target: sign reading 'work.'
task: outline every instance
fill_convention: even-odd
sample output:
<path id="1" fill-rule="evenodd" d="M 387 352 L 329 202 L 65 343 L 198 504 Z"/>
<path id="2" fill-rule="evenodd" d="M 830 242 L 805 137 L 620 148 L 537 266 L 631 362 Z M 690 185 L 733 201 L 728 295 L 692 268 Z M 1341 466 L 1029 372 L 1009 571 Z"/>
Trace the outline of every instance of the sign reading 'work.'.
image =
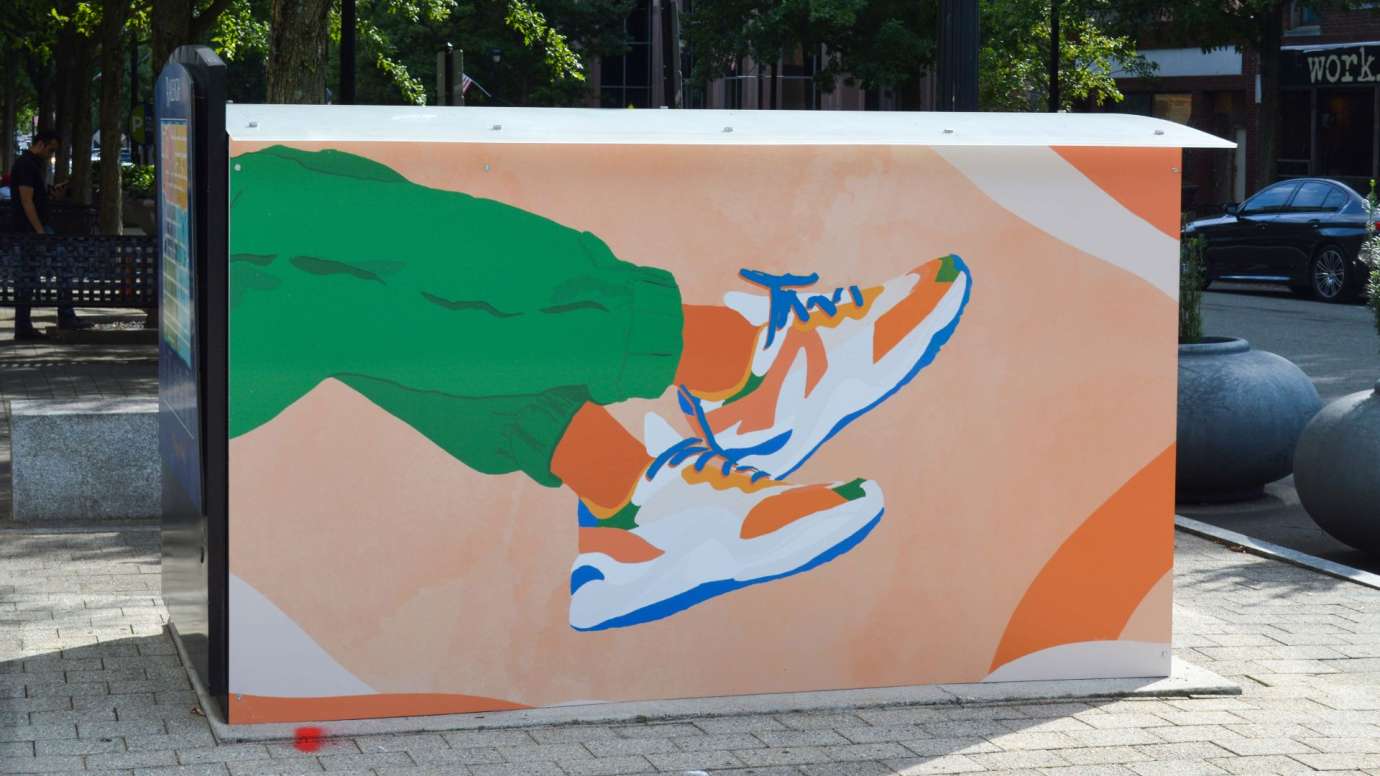
<path id="1" fill-rule="evenodd" d="M 1313 86 L 1317 85 L 1372 84 L 1380 80 L 1380 68 L 1377 64 L 1377 54 L 1372 52 L 1380 52 L 1380 46 L 1371 45 L 1312 49 L 1286 49 L 1281 81 L 1285 86 Z"/>

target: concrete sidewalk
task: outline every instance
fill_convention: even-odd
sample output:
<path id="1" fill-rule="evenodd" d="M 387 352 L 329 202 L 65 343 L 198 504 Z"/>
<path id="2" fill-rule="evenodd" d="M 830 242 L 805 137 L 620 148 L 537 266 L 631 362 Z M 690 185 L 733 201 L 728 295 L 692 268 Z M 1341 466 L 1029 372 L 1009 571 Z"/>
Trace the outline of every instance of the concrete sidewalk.
<path id="1" fill-rule="evenodd" d="M 0 528 L 0 773 L 249 774 L 541 774 L 707 773 L 769 775 L 991 773 L 1016 774 L 1286 774 L 1316 771 L 1380 774 L 1380 592 L 1180 534 L 1177 555 L 1176 651 L 1180 657 L 1242 683 L 1242 697 L 1125 700 L 1101 703 L 996 704 L 854 709 L 834 712 L 698 718 L 662 724 L 582 725 L 329 739 L 315 752 L 285 744 L 216 744 L 164 628 L 166 616 L 158 596 L 159 536 L 152 525 L 82 529 Z"/>

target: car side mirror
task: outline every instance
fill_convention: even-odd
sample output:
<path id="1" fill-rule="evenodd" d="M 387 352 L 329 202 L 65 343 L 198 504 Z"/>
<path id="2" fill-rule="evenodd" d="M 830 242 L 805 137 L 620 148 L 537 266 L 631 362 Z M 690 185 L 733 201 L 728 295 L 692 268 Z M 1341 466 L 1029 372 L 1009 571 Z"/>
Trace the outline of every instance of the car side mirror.
<path id="1" fill-rule="evenodd" d="M 1234 202 L 1229 202 L 1224 207 L 1224 212 L 1228 215 L 1234 216 L 1239 215 L 1240 205 Z"/>

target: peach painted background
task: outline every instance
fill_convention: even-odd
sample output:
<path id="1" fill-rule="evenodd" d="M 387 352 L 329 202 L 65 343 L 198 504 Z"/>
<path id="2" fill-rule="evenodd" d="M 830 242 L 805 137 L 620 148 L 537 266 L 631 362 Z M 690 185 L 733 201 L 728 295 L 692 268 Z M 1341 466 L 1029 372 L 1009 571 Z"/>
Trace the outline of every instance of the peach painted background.
<path id="1" fill-rule="evenodd" d="M 429 706 L 408 698 L 457 696 L 522 705 L 979 681 L 1005 661 L 1054 644 L 1101 640 L 1169 642 L 1177 300 L 1139 275 L 1034 225 L 986 180 L 981 188 L 940 150 L 920 147 L 679 147 L 295 142 L 303 149 L 335 148 L 379 160 L 417 183 L 500 200 L 601 237 L 621 259 L 674 271 L 686 303 L 719 303 L 727 290 L 748 290 L 735 275 L 739 267 L 821 274 L 821 287 L 875 284 L 950 251 L 963 257 L 974 275 L 971 302 L 952 340 L 907 389 L 841 433 L 790 479 L 801 483 L 869 477 L 886 491 L 887 515 L 861 546 L 816 570 L 716 598 L 659 622 L 584 634 L 567 625 L 570 567 L 576 552 L 576 497 L 567 489 L 543 489 L 521 475 L 480 476 L 340 383 L 326 382 L 270 423 L 230 442 L 230 571 L 269 599 L 337 663 L 393 705 L 299 706 L 287 713 L 232 706 L 232 722 L 485 708 L 483 700 Z M 1066 221 L 1090 233 L 1110 229 L 1099 214 L 1115 212 L 1159 233 L 1177 216 L 1179 150 L 1060 149 L 1061 178 L 1022 181 L 1024 153 L 1052 159 L 1049 148 L 1007 149 L 999 172 L 1030 196 L 1059 198 L 1090 181 L 1108 192 L 1088 211 L 1071 195 Z M 644 411 L 678 417 L 671 397 L 610 408 L 639 436 Z M 231 661 L 231 697 L 262 668 Z M 231 156 L 264 147 L 236 141 Z"/>

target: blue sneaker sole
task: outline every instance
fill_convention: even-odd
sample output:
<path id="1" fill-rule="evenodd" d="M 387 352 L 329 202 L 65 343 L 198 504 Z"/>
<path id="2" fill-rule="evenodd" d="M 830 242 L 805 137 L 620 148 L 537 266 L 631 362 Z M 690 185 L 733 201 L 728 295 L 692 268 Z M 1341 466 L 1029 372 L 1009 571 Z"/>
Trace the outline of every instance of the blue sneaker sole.
<path id="1" fill-rule="evenodd" d="M 587 628 L 571 627 L 578 631 L 589 632 L 632 626 L 665 618 L 712 598 L 749 586 L 777 580 L 810 570 L 841 556 L 859 544 L 879 523 L 884 513 L 884 508 L 866 524 L 849 536 L 795 569 L 779 574 L 744 581 L 736 580 L 723 580 L 708 582 L 664 600 Z M 576 589 L 584 583 L 604 578 L 593 566 L 582 566 L 572 571 L 572 581 L 579 576 L 582 580 L 579 585 L 571 584 Z"/>

